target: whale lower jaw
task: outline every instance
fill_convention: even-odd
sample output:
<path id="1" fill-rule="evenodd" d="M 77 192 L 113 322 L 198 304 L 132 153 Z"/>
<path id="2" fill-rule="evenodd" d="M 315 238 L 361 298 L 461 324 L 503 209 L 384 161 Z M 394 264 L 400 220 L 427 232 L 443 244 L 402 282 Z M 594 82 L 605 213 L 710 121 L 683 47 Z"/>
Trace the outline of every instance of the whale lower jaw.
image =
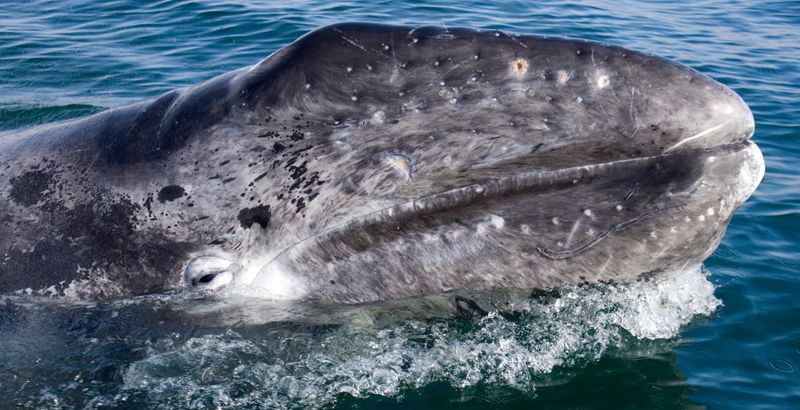
<path id="1" fill-rule="evenodd" d="M 353 303 L 442 292 L 453 289 L 527 288 L 635 280 L 642 277 L 680 271 L 700 263 L 715 250 L 733 213 L 753 193 L 764 174 L 764 163 L 760 150 L 752 141 L 548 171 L 530 171 L 441 192 L 364 215 L 306 238 L 286 249 L 261 269 L 250 285 L 264 290 L 267 297 Z"/>

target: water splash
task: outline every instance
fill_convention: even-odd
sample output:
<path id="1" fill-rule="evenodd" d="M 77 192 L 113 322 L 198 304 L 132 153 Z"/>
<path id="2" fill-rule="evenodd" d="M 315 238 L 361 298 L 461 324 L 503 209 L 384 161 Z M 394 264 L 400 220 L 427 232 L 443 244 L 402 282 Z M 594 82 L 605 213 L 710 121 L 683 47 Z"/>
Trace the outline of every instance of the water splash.
<path id="1" fill-rule="evenodd" d="M 475 303 L 484 306 L 492 301 L 505 307 L 484 312 L 480 306 L 474 306 L 472 319 L 435 317 L 422 320 L 389 321 L 390 326 L 382 326 L 380 316 L 394 310 L 373 306 L 341 310 L 327 319 L 340 322 L 337 326 L 318 328 L 265 325 L 226 331 L 190 338 L 170 349 L 152 352 L 145 358 L 130 364 L 123 372 L 123 395 L 146 397 L 148 403 L 158 403 L 164 408 L 192 408 L 213 405 L 219 408 L 232 408 L 257 405 L 269 408 L 316 408 L 334 403 L 343 394 L 359 398 L 374 395 L 400 399 L 408 389 L 419 389 L 434 383 L 446 383 L 458 390 L 488 385 L 495 389 L 511 389 L 528 396 L 557 368 L 581 368 L 596 362 L 603 356 L 623 351 L 644 341 L 673 338 L 698 315 L 711 315 L 721 303 L 714 295 L 714 287 L 698 268 L 674 277 L 625 284 L 578 287 L 570 286 L 543 292 L 526 293 L 527 298 L 507 298 L 500 303 L 497 294 Z"/>

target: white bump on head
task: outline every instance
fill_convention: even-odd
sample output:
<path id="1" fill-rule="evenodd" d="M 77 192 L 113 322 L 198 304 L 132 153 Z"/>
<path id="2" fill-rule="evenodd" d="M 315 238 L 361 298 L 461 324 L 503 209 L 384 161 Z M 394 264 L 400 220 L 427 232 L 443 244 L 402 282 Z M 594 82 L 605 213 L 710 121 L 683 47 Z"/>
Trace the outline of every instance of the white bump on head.
<path id="1" fill-rule="evenodd" d="M 670 230 L 671 233 L 676 233 L 678 232 L 678 228 L 676 227 L 672 227 Z"/>
<path id="2" fill-rule="evenodd" d="M 349 66 L 346 68 L 347 72 L 352 72 L 353 68 Z"/>
<path id="3" fill-rule="evenodd" d="M 490 223 L 497 229 L 501 229 L 503 228 L 505 224 L 505 220 L 501 217 L 496 215 L 491 215 L 491 218 Z"/>
<path id="4" fill-rule="evenodd" d="M 618 204 L 617 206 L 616 204 L 616 209 L 617 211 L 621 211 L 623 209 L 622 205 Z"/>
<path id="5" fill-rule="evenodd" d="M 530 226 L 529 226 L 526 224 L 522 224 L 521 226 L 520 224 L 520 228 L 523 233 L 528 234 L 530 233 Z"/>
<path id="6" fill-rule="evenodd" d="M 596 234 L 596 230 L 594 228 L 590 228 L 588 232 L 589 235 L 594 235 Z"/>
<path id="7" fill-rule="evenodd" d="M 699 217 L 698 215 L 698 220 L 701 221 L 705 221 L 705 217 L 704 215 L 700 215 Z"/>
<path id="8" fill-rule="evenodd" d="M 715 210 L 714 212 L 713 208 L 708 208 L 708 209 L 706 213 L 710 216 L 714 215 L 715 214 Z"/>
<path id="9" fill-rule="evenodd" d="M 652 231 L 650 234 L 651 237 L 656 238 L 658 237 L 658 235 L 656 231 Z"/>
<path id="10" fill-rule="evenodd" d="M 610 85 L 610 79 L 606 76 L 602 76 L 598 79 L 597 84 L 598 88 L 602 88 L 606 87 Z"/>
<path id="11" fill-rule="evenodd" d="M 556 217 L 553 217 L 552 220 L 553 224 L 559 225 L 561 221 L 560 218 Z"/>
<path id="12" fill-rule="evenodd" d="M 685 219 L 687 222 L 690 222 L 692 218 L 690 216 L 686 216 Z"/>
<path id="13" fill-rule="evenodd" d="M 357 96 L 352 96 L 351 99 L 353 101 L 357 101 L 358 97 L 357 99 Z"/>
<path id="14" fill-rule="evenodd" d="M 369 122 L 371 124 L 380 124 L 384 123 L 385 119 L 385 112 L 381 110 L 377 110 L 370 119 Z"/>
<path id="15" fill-rule="evenodd" d="M 590 209 L 586 209 L 585 211 L 584 209 L 584 214 L 591 217 L 593 214 L 591 210 Z"/>
<path id="16" fill-rule="evenodd" d="M 410 178 L 410 159 L 402 155 L 395 154 L 391 154 L 386 157 L 390 163 L 404 174 L 408 178 Z"/>
<path id="17" fill-rule="evenodd" d="M 310 89 L 311 88 L 311 84 L 309 83 L 308 83 L 305 85 L 306 89 Z"/>

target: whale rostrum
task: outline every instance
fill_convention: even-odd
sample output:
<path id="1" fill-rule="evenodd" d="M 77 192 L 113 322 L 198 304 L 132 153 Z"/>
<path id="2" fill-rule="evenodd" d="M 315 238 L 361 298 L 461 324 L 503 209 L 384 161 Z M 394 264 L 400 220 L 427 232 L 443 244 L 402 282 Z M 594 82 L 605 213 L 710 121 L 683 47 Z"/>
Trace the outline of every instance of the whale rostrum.
<path id="1" fill-rule="evenodd" d="M 0 293 L 34 293 L 80 299 L 104 299 L 187 288 L 247 285 L 260 288 L 268 298 L 354 303 L 440 293 L 459 289 L 475 291 L 628 281 L 678 272 L 701 263 L 718 245 L 733 214 L 755 190 L 765 171 L 759 147 L 749 141 L 754 131 L 754 118 L 743 100 L 729 88 L 688 67 L 652 55 L 589 41 L 516 35 L 502 31 L 346 23 L 327 26 L 311 32 L 253 66 L 227 73 L 188 89 L 174 90 L 155 99 L 74 120 L 0 134 L 0 252 Z"/>

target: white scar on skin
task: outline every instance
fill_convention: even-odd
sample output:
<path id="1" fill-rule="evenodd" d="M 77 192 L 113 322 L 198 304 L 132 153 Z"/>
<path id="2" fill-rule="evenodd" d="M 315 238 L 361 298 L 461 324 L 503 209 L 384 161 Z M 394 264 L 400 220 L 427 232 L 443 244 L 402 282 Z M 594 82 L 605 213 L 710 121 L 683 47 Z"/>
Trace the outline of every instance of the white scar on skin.
<path id="1" fill-rule="evenodd" d="M 724 123 L 711 128 L 710 128 L 695 135 L 682 140 L 663 152 L 668 152 L 682 145 L 687 142 L 695 139 L 700 138 L 718 129 L 728 123 Z"/>

